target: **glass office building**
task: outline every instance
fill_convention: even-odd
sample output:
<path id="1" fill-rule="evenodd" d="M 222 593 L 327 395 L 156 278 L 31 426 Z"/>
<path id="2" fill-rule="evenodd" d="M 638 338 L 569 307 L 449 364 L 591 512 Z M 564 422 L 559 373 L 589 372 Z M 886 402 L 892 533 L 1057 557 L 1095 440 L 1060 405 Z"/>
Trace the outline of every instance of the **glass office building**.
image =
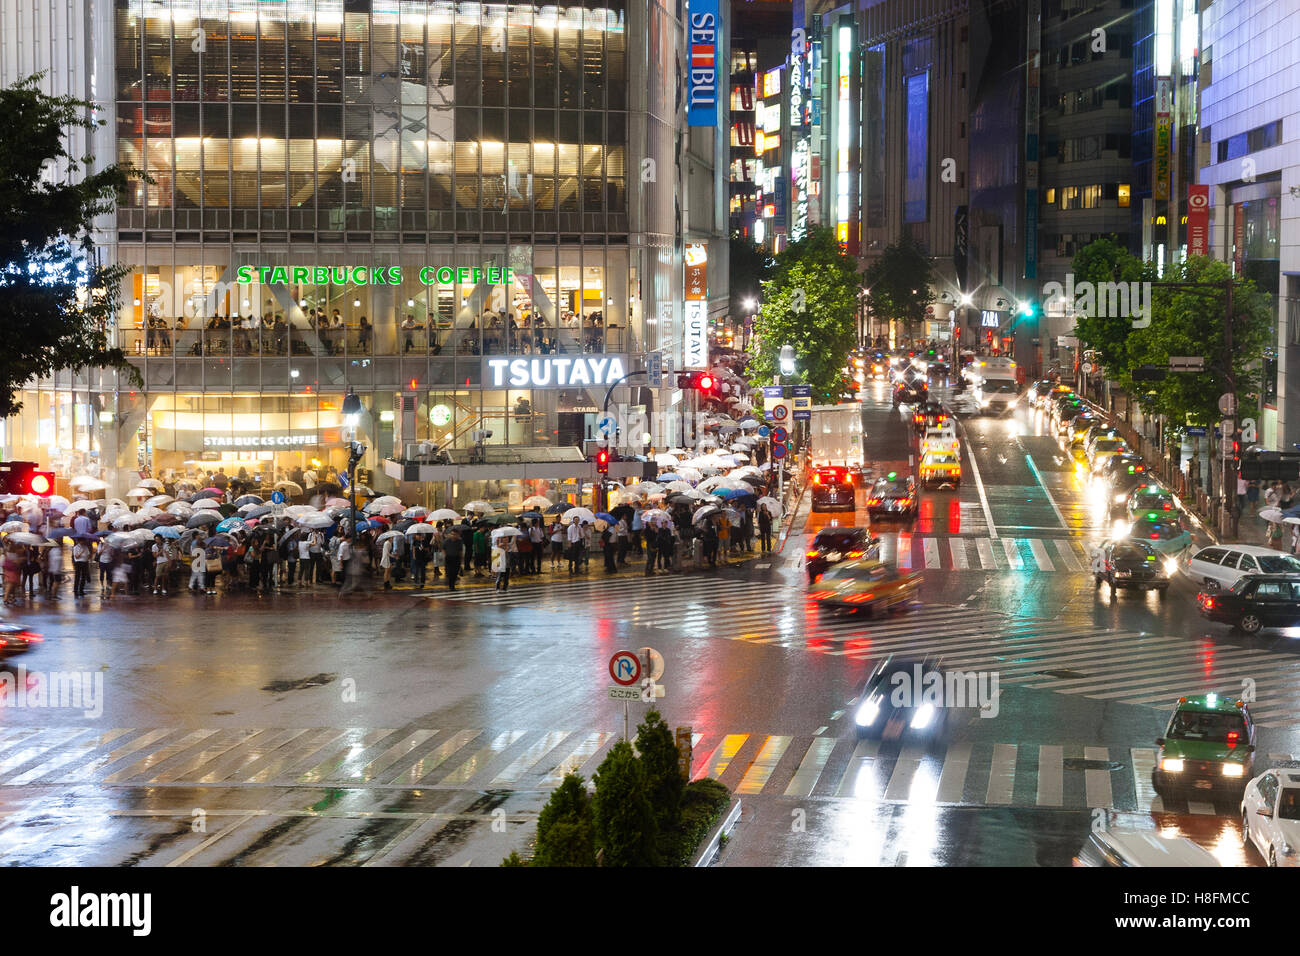
<path id="1" fill-rule="evenodd" d="M 6 456 L 48 461 L 67 474 L 98 458 L 107 471 L 280 470 L 345 462 L 340 407 L 347 388 L 355 389 L 366 409 L 360 428 L 377 481 L 379 458 L 394 456 L 390 414 L 397 392 L 415 395 L 417 433 L 400 437 L 464 449 L 477 431 L 492 431 L 491 444 L 571 446 L 590 436 L 604 388 L 494 387 L 483 371 L 490 356 L 612 355 L 632 371 L 649 351 L 680 354 L 681 221 L 676 198 L 681 20 L 648 0 L 596 0 L 570 7 L 386 0 L 119 0 L 111 9 L 111 30 L 93 40 L 97 101 L 114 126 L 116 157 L 148 175 L 122 199 L 103 243 L 128 268 L 115 335 L 145 380 L 143 390 L 98 371 L 33 384 L 22 419 L 7 422 Z M 641 388 L 622 393 L 628 403 L 652 412 L 657 394 Z"/>

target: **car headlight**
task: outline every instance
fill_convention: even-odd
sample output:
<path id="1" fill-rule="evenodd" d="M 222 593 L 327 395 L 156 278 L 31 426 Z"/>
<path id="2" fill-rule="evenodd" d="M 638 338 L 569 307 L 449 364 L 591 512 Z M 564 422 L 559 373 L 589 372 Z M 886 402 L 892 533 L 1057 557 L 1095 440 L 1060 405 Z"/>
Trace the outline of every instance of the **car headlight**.
<path id="1" fill-rule="evenodd" d="M 1162 771 L 1173 773 L 1181 773 L 1184 769 L 1184 761 L 1180 758 L 1162 758 L 1160 765 Z"/>
<path id="2" fill-rule="evenodd" d="M 863 727 L 868 727 L 872 725 L 879 714 L 880 708 L 878 699 L 873 697 L 866 700 L 858 709 L 855 715 L 855 721 L 858 726 Z"/>
<path id="3" fill-rule="evenodd" d="M 1221 765 L 1221 771 L 1223 776 L 1230 777 L 1239 777 L 1244 776 L 1244 764 L 1229 762 Z"/>
<path id="4" fill-rule="evenodd" d="M 990 400 L 984 399 L 980 401 L 980 406 L 983 408 L 987 408 L 990 404 Z"/>
<path id="5" fill-rule="evenodd" d="M 1177 573 L 1178 567 L 1177 559 L 1171 558 L 1166 558 L 1163 564 L 1166 574 L 1171 576 Z"/>
<path id="6" fill-rule="evenodd" d="M 935 713 L 935 709 L 933 705 L 927 703 L 921 705 L 914 714 L 909 727 L 916 729 L 924 729 L 930 724 L 934 717 Z"/>

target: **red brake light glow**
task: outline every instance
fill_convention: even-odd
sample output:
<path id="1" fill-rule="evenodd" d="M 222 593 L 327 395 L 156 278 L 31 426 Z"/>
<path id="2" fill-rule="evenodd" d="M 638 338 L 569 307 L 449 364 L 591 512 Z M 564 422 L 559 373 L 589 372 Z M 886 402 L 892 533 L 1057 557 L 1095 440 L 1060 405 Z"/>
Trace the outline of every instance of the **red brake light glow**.
<path id="1" fill-rule="evenodd" d="M 818 556 L 819 552 L 815 550 L 806 552 L 806 557 L 810 558 L 814 558 Z"/>

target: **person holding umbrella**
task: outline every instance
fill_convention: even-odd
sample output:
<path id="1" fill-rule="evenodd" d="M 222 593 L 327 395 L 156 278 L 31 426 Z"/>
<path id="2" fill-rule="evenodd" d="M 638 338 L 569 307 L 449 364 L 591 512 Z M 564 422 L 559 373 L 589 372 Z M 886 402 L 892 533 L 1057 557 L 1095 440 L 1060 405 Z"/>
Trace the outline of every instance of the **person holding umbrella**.
<path id="1" fill-rule="evenodd" d="M 443 548 L 444 552 L 447 583 L 448 589 L 452 591 L 456 590 L 456 581 L 459 575 L 461 567 L 461 561 L 464 554 L 464 546 L 458 531 L 452 530 L 448 535 Z"/>
<path id="2" fill-rule="evenodd" d="M 106 543 L 100 543 L 98 551 L 99 581 L 101 592 L 101 598 L 105 598 L 109 595 L 112 585 L 112 570 L 115 558 L 114 549 Z"/>
<path id="3" fill-rule="evenodd" d="M 569 524 L 566 535 L 568 546 L 569 575 L 576 574 L 582 560 L 582 550 L 583 532 L 579 522 L 576 518 Z"/>
<path id="4" fill-rule="evenodd" d="M 472 538 L 474 562 L 474 577 L 483 577 L 483 568 L 489 566 L 489 539 L 485 527 L 481 523 L 476 525 Z"/>
<path id="5" fill-rule="evenodd" d="M 392 590 L 392 572 L 395 561 L 393 537 L 387 537 L 383 541 L 379 565 L 383 571 L 383 590 Z"/>
<path id="6" fill-rule="evenodd" d="M 4 604 L 9 605 L 19 604 L 18 595 L 21 591 L 22 566 L 23 562 L 20 550 L 9 546 L 4 553 Z"/>
<path id="7" fill-rule="evenodd" d="M 565 540 L 563 526 L 556 520 L 549 529 L 549 536 L 551 547 L 551 571 L 558 571 L 563 553 Z"/>
<path id="8" fill-rule="evenodd" d="M 503 592 L 508 592 L 509 578 L 509 560 L 508 555 L 503 546 L 504 540 L 498 539 L 493 544 L 491 555 L 491 571 L 496 575 L 494 589 Z"/>
<path id="9" fill-rule="evenodd" d="M 771 549 L 772 516 L 766 504 L 759 505 L 758 522 L 758 526 L 762 553 L 770 553 Z"/>
<path id="10" fill-rule="evenodd" d="M 604 559 L 604 569 L 607 574 L 615 573 L 617 569 L 616 562 L 616 531 L 606 523 L 600 537 Z"/>

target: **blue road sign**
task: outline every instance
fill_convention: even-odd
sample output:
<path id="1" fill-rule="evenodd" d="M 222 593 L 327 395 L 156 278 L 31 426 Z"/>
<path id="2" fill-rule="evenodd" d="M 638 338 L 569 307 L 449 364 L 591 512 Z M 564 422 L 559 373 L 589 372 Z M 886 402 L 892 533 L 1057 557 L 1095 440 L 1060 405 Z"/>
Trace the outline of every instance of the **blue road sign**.
<path id="1" fill-rule="evenodd" d="M 278 505 L 284 503 L 285 499 L 283 492 L 279 490 L 274 490 L 271 499 L 272 503 Z"/>
<path id="2" fill-rule="evenodd" d="M 758 437 L 763 438 L 767 438 L 771 431 L 767 425 L 760 425 L 757 431 Z"/>
<path id="3" fill-rule="evenodd" d="M 774 444 L 772 447 L 771 454 L 773 459 L 780 459 L 785 457 L 787 453 L 787 446 L 783 444 Z"/>
<path id="4" fill-rule="evenodd" d="M 338 472 L 338 480 L 340 485 L 344 491 L 348 490 L 350 482 L 346 472 Z"/>
<path id="5" fill-rule="evenodd" d="M 772 429 L 772 440 L 777 443 L 784 444 L 788 439 L 788 433 L 787 429 L 781 426 L 777 426 Z"/>

